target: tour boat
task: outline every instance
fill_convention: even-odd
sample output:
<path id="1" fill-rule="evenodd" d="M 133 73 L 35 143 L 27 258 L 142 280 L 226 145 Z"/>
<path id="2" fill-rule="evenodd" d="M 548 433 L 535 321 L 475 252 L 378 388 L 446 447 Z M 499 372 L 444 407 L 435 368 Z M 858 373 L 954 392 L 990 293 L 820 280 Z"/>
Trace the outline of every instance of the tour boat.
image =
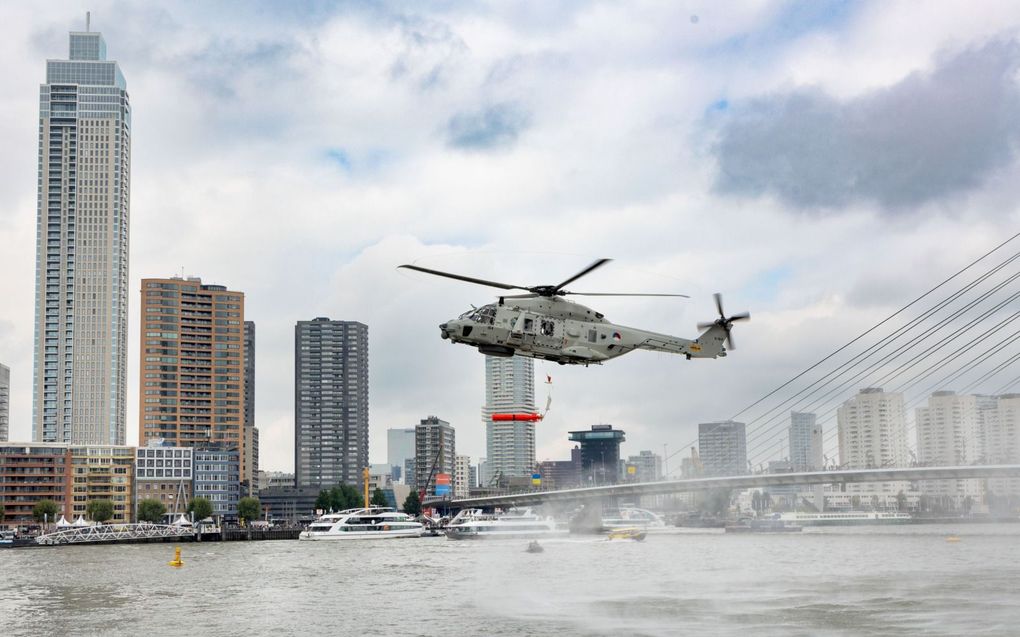
<path id="1" fill-rule="evenodd" d="M 736 522 L 725 525 L 725 533 L 782 533 L 801 532 L 803 527 L 799 525 L 790 523 L 778 518 L 766 518 L 758 519 L 742 518 Z"/>
<path id="2" fill-rule="evenodd" d="M 805 526 L 845 526 L 868 525 L 901 524 L 909 523 L 912 517 L 907 513 L 896 511 L 827 511 L 825 512 L 786 512 L 781 514 L 779 519 Z"/>
<path id="3" fill-rule="evenodd" d="M 405 513 L 398 512 L 389 507 L 371 507 L 345 510 L 337 513 L 328 513 L 318 518 L 299 534 L 299 540 L 341 540 L 419 537 L 425 533 L 424 526 Z"/>
<path id="4" fill-rule="evenodd" d="M 478 509 L 465 509 L 459 512 L 445 528 L 447 538 L 452 540 L 471 539 L 526 538 L 539 538 L 566 534 L 567 530 L 558 528 L 552 518 L 536 515 L 530 508 L 516 509 L 500 514 L 487 514 Z"/>

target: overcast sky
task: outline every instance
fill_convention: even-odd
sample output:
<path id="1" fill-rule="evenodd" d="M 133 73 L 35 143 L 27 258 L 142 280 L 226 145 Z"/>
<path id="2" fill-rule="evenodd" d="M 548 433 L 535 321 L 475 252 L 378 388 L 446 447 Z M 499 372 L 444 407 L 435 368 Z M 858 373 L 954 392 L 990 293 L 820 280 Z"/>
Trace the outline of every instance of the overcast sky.
<path id="1" fill-rule="evenodd" d="M 710 293 L 723 291 L 728 310 L 754 314 L 737 332 L 738 349 L 725 359 L 700 361 L 642 351 L 592 369 L 536 363 L 536 378 L 553 377 L 551 413 L 538 427 L 538 459 L 565 457 L 566 431 L 607 421 L 627 431 L 624 454 L 679 448 L 696 436 L 696 422 L 724 418 L 1015 231 L 1018 219 L 1020 116 L 1020 5 L 1013 2 L 516 2 L 512 3 L 368 2 L 133 3 L 94 1 L 2 4 L 4 80 L 0 87 L 0 359 L 12 372 L 11 440 L 30 440 L 38 97 L 47 58 L 67 58 L 67 31 L 83 29 L 86 7 L 126 77 L 132 108 L 131 278 L 128 443 L 137 442 L 139 279 L 185 273 L 247 293 L 246 317 L 257 322 L 257 420 L 264 469 L 291 470 L 293 461 L 293 330 L 295 321 L 319 316 L 362 321 L 370 326 L 371 459 L 385 461 L 385 431 L 436 414 L 457 427 L 457 452 L 484 456 L 484 359 L 474 350 L 440 341 L 437 324 L 494 297 L 489 289 L 394 270 L 405 261 L 528 285 L 556 283 L 599 256 L 616 260 L 583 282 L 587 290 L 688 293 L 692 299 L 608 299 L 593 305 L 617 322 L 693 338 L 696 322 L 713 318 Z"/>

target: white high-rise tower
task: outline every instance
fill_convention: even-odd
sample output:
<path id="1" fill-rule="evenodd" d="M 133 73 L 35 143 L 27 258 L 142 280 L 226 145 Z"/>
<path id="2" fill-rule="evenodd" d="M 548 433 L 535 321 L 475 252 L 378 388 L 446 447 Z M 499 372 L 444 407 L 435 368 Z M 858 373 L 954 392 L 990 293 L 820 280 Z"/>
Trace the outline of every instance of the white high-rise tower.
<path id="1" fill-rule="evenodd" d="M 69 60 L 47 60 L 46 82 L 40 86 L 36 295 L 33 390 L 33 437 L 36 441 L 123 445 L 126 440 L 126 377 L 130 163 L 130 109 L 125 80 L 116 62 L 106 60 L 106 47 L 100 32 L 71 32 Z"/>
<path id="2" fill-rule="evenodd" d="M 858 469 L 909 466 L 909 452 L 907 442 L 907 428 L 903 395 L 899 393 L 886 393 L 880 388 L 865 388 L 838 408 L 837 415 L 840 461 L 842 466 L 849 469 Z M 848 492 L 869 492 L 894 495 L 900 491 L 909 489 L 909 484 L 904 482 L 868 483 L 846 485 Z"/>
<path id="3" fill-rule="evenodd" d="M 924 466 L 955 466 L 976 464 L 982 452 L 979 436 L 979 416 L 976 396 L 958 395 L 952 391 L 937 391 L 930 396 L 927 405 L 916 409 L 916 422 L 918 461 Z M 924 494 L 936 497 L 953 499 L 956 506 L 961 505 L 964 498 L 970 496 L 975 502 L 982 496 L 981 481 L 974 479 L 932 480 L 922 481 L 920 487 Z"/>
<path id="4" fill-rule="evenodd" d="M 535 466 L 535 422 L 508 421 L 492 422 L 491 415 L 495 413 L 531 413 L 535 411 L 534 390 L 534 361 L 530 358 L 517 356 L 509 357 L 486 356 L 486 400 L 482 415 L 486 425 L 487 473 L 493 477 L 507 477 L 530 476 Z"/>

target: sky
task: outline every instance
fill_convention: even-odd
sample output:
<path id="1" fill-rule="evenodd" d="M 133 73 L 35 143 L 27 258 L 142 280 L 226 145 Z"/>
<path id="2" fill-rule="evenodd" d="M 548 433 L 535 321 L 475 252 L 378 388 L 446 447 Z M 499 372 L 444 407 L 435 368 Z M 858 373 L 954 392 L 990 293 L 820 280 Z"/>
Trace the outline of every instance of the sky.
<path id="1" fill-rule="evenodd" d="M 4 80 L 0 87 L 0 358 L 12 374 L 11 440 L 30 440 L 38 97 L 47 58 L 67 58 L 67 31 L 83 29 L 86 9 L 126 78 L 132 106 L 132 156 L 128 444 L 137 443 L 139 279 L 185 274 L 246 293 L 246 317 L 257 324 L 256 411 L 263 469 L 290 470 L 293 464 L 293 338 L 295 321 L 324 316 L 369 324 L 371 460 L 385 461 L 385 431 L 436 414 L 456 426 L 458 453 L 484 457 L 484 360 L 475 350 L 441 341 L 437 324 L 496 297 L 487 288 L 395 270 L 405 262 L 530 285 L 557 283 L 600 256 L 615 260 L 583 281 L 589 290 L 684 293 L 691 299 L 600 299 L 593 305 L 614 322 L 694 338 L 696 322 L 714 318 L 711 293 L 723 292 L 727 311 L 753 314 L 735 333 L 738 348 L 725 359 L 701 361 L 642 351 L 589 369 L 536 362 L 539 404 L 552 394 L 552 409 L 537 429 L 537 459 L 567 457 L 566 431 L 608 422 L 627 431 L 623 452 L 678 450 L 695 438 L 697 423 L 725 418 L 1017 230 L 1020 181 L 1020 5 L 1009 2 L 658 2 L 135 2 L 93 1 L 0 4 Z"/>

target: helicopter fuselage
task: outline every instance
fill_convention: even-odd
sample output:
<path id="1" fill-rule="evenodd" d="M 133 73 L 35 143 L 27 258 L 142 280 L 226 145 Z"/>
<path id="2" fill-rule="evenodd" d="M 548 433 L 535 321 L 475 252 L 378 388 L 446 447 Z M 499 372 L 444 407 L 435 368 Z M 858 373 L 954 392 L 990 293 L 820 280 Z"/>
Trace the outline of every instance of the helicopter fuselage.
<path id="1" fill-rule="evenodd" d="M 638 349 L 661 351 L 683 355 L 689 358 L 713 358 L 726 355 L 724 344 L 726 332 L 722 327 L 712 326 L 692 340 L 611 323 L 600 313 L 578 303 L 556 296 L 540 296 L 531 298 L 502 298 L 497 302 L 474 309 L 440 325 L 442 338 L 477 347 L 481 353 L 497 356 L 524 356 L 554 361 L 561 364 L 597 364 Z"/>

